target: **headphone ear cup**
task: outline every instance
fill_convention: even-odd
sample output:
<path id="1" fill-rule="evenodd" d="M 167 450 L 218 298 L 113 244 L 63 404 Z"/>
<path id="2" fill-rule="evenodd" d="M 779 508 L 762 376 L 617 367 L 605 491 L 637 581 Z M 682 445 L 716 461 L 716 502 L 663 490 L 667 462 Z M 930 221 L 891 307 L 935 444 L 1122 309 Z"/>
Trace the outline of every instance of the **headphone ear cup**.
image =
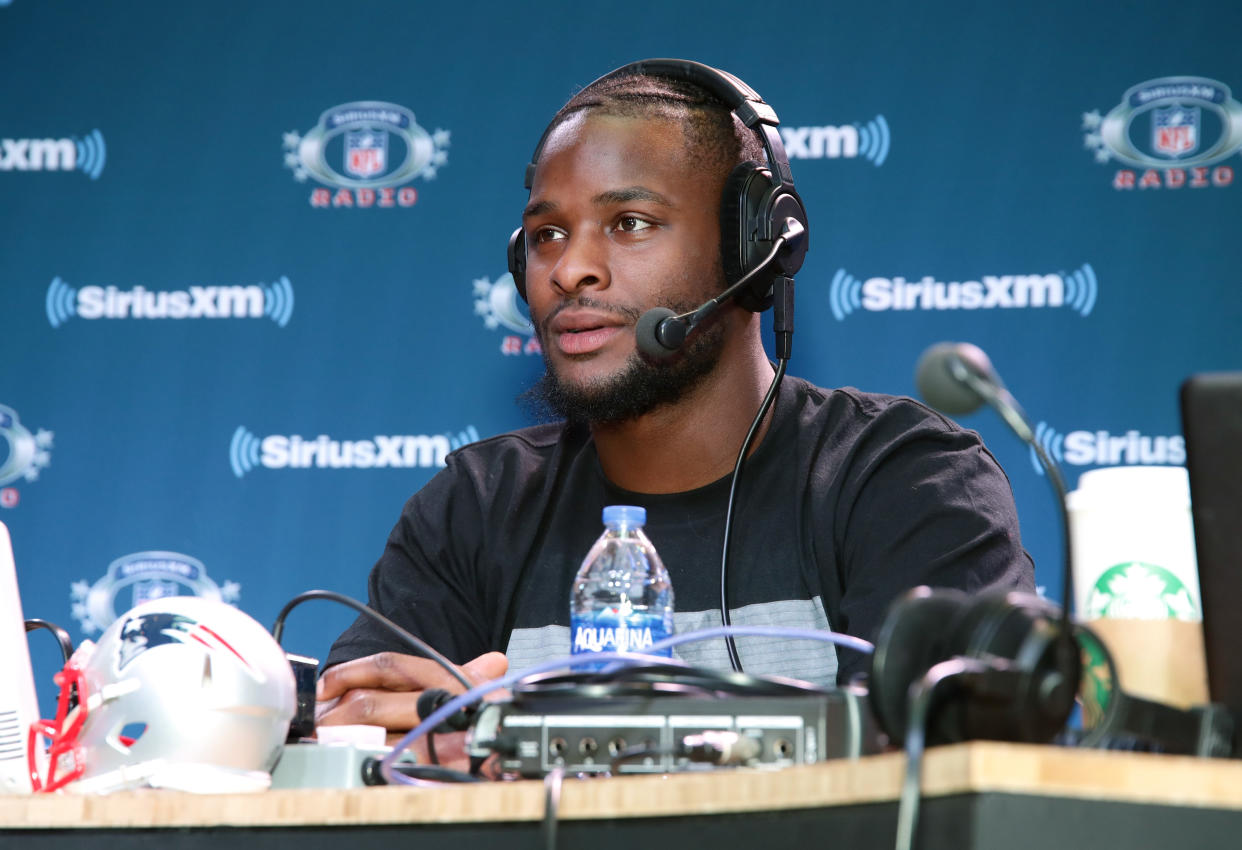
<path id="1" fill-rule="evenodd" d="M 1002 668 L 1017 679 L 973 695 L 951 689 L 939 695 L 927 720 L 926 743 L 932 745 L 975 739 L 1047 742 L 1062 728 L 1072 708 L 1080 672 L 1076 655 L 1065 664 L 1060 663 L 1056 607 L 1029 594 L 993 590 L 970 598 L 959 591 L 921 587 L 909 592 L 892 605 L 877 635 L 868 694 L 877 720 L 894 744 L 902 744 L 908 733 L 908 700 L 911 685 L 921 680 L 936 663 L 957 657 L 988 661 L 1001 674 Z M 1007 695 L 1001 688 L 1006 686 L 1016 689 Z"/>
<path id="2" fill-rule="evenodd" d="M 945 728 L 944 740 L 986 739 L 1041 743 L 1051 741 L 1064 726 L 1072 710 L 1081 675 L 1081 660 L 1077 650 L 1064 656 L 1058 607 L 1030 593 L 993 591 L 978 596 L 962 616 L 951 639 L 955 653 L 977 659 L 992 659 L 1021 674 L 1010 698 L 965 700 L 957 711 L 958 716 Z"/>
<path id="3" fill-rule="evenodd" d="M 953 589 L 932 589 L 924 586 L 911 589 L 891 605 L 877 634 L 868 686 L 870 704 L 877 721 L 892 743 L 899 745 L 904 742 L 908 724 L 908 696 L 911 684 L 920 679 L 934 665 L 953 656 L 952 637 L 959 632 L 955 625 L 969 608 L 971 600 L 964 592 Z"/>
<path id="4" fill-rule="evenodd" d="M 526 246 L 523 228 L 519 227 L 513 233 L 509 239 L 507 253 L 508 268 L 518 293 L 524 302 L 528 301 L 526 289 Z"/>
<path id="5" fill-rule="evenodd" d="M 763 210 L 773 185 L 770 172 L 755 162 L 743 162 L 734 167 L 726 181 L 722 197 L 720 218 L 722 262 L 728 285 L 733 285 L 765 258 L 771 244 L 760 240 L 759 216 Z M 772 276 L 762 275 L 734 298 L 744 308 L 753 312 L 761 312 L 772 305 L 772 280 Z"/>

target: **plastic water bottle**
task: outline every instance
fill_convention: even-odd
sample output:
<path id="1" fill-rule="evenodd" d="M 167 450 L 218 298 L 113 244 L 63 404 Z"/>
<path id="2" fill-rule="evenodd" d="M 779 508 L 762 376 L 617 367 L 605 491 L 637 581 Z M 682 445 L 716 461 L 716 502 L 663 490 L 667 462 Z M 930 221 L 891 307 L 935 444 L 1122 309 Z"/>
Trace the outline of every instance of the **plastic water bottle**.
<path id="1" fill-rule="evenodd" d="M 577 573 L 571 593 L 571 653 L 627 652 L 649 654 L 650 645 L 673 634 L 673 591 L 668 574 L 654 547 L 643 531 L 647 513 L 643 507 L 619 505 L 605 507 L 603 511 L 604 532 L 593 545 Z M 671 648 L 655 654 L 671 657 Z M 579 670 L 599 669 L 603 664 L 594 667 L 580 667 Z"/>

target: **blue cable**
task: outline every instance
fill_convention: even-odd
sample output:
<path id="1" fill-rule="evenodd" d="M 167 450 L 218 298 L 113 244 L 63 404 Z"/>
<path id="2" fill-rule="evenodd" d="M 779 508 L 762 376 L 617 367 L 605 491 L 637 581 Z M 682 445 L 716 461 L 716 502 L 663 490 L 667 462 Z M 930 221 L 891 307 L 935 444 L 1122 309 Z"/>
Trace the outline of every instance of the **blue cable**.
<path id="1" fill-rule="evenodd" d="M 453 698 L 436 710 L 402 738 L 380 762 L 381 773 L 389 784 L 423 785 L 393 769 L 393 764 L 410 745 L 463 707 L 474 703 L 492 691 L 507 687 L 528 676 L 559 669 L 599 664 L 603 662 L 618 662 L 620 666 L 654 663 L 663 665 L 685 663 L 647 654 L 608 652 L 573 655 L 552 659 L 477 686 Z M 765 626 L 720 626 L 676 635 L 652 644 L 647 651 L 653 653 L 685 643 L 697 642 L 724 636 L 759 636 L 822 641 L 832 643 L 866 654 L 874 652 L 874 645 L 862 639 L 826 630 L 799 629 Z"/>

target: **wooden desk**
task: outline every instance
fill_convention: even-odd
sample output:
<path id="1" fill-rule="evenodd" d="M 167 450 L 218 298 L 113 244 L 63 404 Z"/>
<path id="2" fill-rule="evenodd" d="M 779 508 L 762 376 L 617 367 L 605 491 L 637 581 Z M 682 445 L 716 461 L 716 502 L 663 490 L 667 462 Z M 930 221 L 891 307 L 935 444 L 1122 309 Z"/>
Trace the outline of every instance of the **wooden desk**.
<path id="1" fill-rule="evenodd" d="M 1220 848 L 1242 846 L 1242 761 L 1211 761 L 1180 757 L 1078 750 L 978 742 L 933 750 L 927 753 L 918 848 L 1006 848 Z M 282 790 L 253 795 L 208 796 L 159 791 L 127 792 L 104 796 L 0 797 L 0 847 L 43 849 L 105 845 L 110 850 L 217 847 L 298 848 L 428 847 L 436 840 L 455 850 L 471 847 L 540 848 L 545 789 L 539 781 L 419 789 L 390 787 L 343 790 Z M 738 770 L 659 777 L 565 780 L 560 807 L 560 848 L 619 848 L 790 847 L 891 848 L 895 841 L 896 803 L 905 759 L 898 753 L 849 762 L 833 762 L 773 772 Z"/>

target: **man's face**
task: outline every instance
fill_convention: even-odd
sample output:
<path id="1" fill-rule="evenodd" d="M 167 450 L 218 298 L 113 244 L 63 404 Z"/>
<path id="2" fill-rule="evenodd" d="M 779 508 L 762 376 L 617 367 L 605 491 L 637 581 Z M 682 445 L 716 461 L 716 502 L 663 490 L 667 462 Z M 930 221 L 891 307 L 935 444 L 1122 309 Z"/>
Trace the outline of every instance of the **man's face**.
<path id="1" fill-rule="evenodd" d="M 643 311 L 665 305 L 677 312 L 688 311 L 719 292 L 724 282 L 719 259 L 719 200 L 723 179 L 709 163 L 694 163 L 679 124 L 667 119 L 627 118 L 585 112 L 572 117 L 553 132 L 543 148 L 523 221 L 528 249 L 527 286 L 530 309 L 548 369 L 543 392 L 547 401 L 571 418 L 604 421 L 626 420 L 679 397 L 712 369 L 719 354 L 722 327 L 696 334 L 684 352 L 658 364 L 637 353 L 633 328 Z"/>

